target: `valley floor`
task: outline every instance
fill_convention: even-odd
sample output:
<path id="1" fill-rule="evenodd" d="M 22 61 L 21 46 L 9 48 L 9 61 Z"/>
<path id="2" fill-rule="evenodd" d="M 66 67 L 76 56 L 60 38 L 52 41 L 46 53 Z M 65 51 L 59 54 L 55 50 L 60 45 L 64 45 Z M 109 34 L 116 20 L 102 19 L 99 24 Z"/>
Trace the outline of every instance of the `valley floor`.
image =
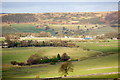
<path id="1" fill-rule="evenodd" d="M 4 48 L 3 51 L 3 56 L 2 54 L 3 60 L 3 80 L 5 80 L 8 78 L 18 78 L 22 79 L 26 78 L 35 78 L 37 77 L 42 78 L 57 77 L 61 77 L 61 74 L 59 73 L 58 72 L 60 66 L 62 62 L 60 62 L 54 65 L 50 65 L 49 63 L 45 64 L 34 65 L 30 66 L 14 66 L 10 64 L 10 61 L 14 60 L 19 61 L 25 61 L 27 60 L 29 56 L 36 53 L 42 55 L 40 56 L 44 56 L 49 55 L 47 56 L 51 57 L 59 53 L 60 54 L 64 53 L 65 52 L 73 58 L 75 59 L 75 58 L 79 59 L 78 61 L 74 61 L 72 62 L 74 66 L 74 71 L 69 73 L 68 77 L 66 78 L 118 78 L 118 52 L 117 54 L 118 49 L 114 49 L 118 47 L 110 47 L 112 46 L 116 46 L 117 44 L 117 42 L 116 41 L 112 41 L 111 43 L 77 43 L 77 44 L 82 46 L 79 48 L 75 48 L 57 47 L 36 47 L 18 48 Z M 90 45 L 86 47 L 90 49 L 90 51 L 87 51 L 82 48 L 85 44 L 89 44 Z M 105 52 L 103 53 L 108 55 L 91 57 L 89 56 L 98 55 L 101 53 L 99 52 Z M 95 47 L 98 45 L 102 44 L 100 45 L 105 44 L 103 45 L 111 44 L 111 46 L 103 46 L 103 48 L 99 48 L 102 46 Z M 84 60 L 79 60 L 84 57 L 85 59 L 85 56 L 88 56 L 88 58 Z M 114 51 L 114 53 L 112 52 L 112 54 L 110 52 L 112 51 Z M 90 46 L 92 45 L 93 47 Z M 111 54 L 107 54 L 109 53 Z"/>

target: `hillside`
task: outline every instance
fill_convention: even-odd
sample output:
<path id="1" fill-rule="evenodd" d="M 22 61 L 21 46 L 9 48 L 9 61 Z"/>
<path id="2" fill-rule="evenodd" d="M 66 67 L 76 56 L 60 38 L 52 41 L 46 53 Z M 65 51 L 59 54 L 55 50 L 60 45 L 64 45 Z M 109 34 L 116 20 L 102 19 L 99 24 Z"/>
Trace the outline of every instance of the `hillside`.
<path id="1" fill-rule="evenodd" d="M 117 23 L 117 12 L 75 12 L 73 13 L 24 13 L 8 14 L 2 14 L 2 22 L 5 23 L 3 22 L 8 23 L 34 23 L 34 22 L 39 23 L 46 24 L 44 23 L 55 24 L 87 24 L 85 23 L 92 24 L 104 24 L 107 20 L 109 24 L 110 23 Z M 112 18 L 112 22 L 111 20 Z"/>
<path id="2" fill-rule="evenodd" d="M 88 33 L 90 35 L 96 35 L 105 34 L 113 32 L 117 32 L 117 29 L 116 29 L 112 27 L 102 27 L 102 28 L 88 32 L 86 34 Z"/>
<path id="3" fill-rule="evenodd" d="M 10 62 L 15 60 L 16 61 L 25 61 L 33 54 L 38 54 L 41 56 L 45 56 L 52 57 L 58 54 L 59 53 L 60 55 L 64 53 L 65 51 L 69 56 L 70 54 L 71 59 L 78 59 L 78 61 L 73 61 L 74 68 L 74 72 L 69 73 L 69 76 L 67 77 L 80 78 L 117 78 L 118 76 L 118 74 L 105 74 L 104 76 L 104 73 L 111 73 L 118 72 L 118 46 L 118 42 L 113 40 L 109 41 L 111 42 L 103 42 L 99 43 L 93 42 L 84 42 L 86 43 L 80 42 L 76 42 L 76 44 L 82 46 L 78 48 L 56 47 L 35 47 L 11 48 L 3 48 L 3 56 L 2 54 L 3 60 L 3 80 L 6 80 L 6 78 L 35 78 L 38 74 L 40 78 L 55 77 L 61 76 L 61 74 L 57 72 L 62 62 L 56 63 L 55 65 L 45 64 L 40 64 L 28 66 L 19 66 L 11 65 Z M 85 46 L 90 49 L 89 51 L 85 50 L 84 49 Z M 89 75 L 91 74 L 99 74 L 97 75 Z M 100 56 L 101 52 L 103 54 Z M 52 73 L 54 74 L 51 74 Z M 102 75 L 99 75 L 100 74 Z"/>
<path id="4" fill-rule="evenodd" d="M 118 30 L 113 27 L 117 27 L 118 20 L 117 19 L 117 12 L 113 11 L 114 12 L 82 12 L 64 13 L 25 13 L 7 14 L 1 14 L 2 20 L 2 24 L 3 22 L 2 28 L 3 34 L 14 33 L 38 33 L 42 31 L 49 32 L 54 36 L 69 36 L 84 35 L 88 34 L 93 35 L 104 34 L 114 32 L 118 32 L 116 31 Z"/>

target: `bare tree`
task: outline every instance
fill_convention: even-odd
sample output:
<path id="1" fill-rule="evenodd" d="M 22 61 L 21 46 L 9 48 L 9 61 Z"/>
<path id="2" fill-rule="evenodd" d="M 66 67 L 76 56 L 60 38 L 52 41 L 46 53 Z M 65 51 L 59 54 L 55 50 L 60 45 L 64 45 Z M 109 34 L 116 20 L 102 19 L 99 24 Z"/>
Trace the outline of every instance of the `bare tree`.
<path id="1" fill-rule="evenodd" d="M 73 72 L 73 66 L 71 61 L 66 61 L 68 62 L 64 62 L 61 66 L 59 70 L 60 74 L 61 72 L 63 76 L 64 75 L 65 78 L 68 74 L 68 72 Z"/>
<path id="2" fill-rule="evenodd" d="M 67 55 L 67 53 L 64 53 L 61 57 L 62 62 L 63 61 L 66 61 L 70 59 L 70 56 Z"/>

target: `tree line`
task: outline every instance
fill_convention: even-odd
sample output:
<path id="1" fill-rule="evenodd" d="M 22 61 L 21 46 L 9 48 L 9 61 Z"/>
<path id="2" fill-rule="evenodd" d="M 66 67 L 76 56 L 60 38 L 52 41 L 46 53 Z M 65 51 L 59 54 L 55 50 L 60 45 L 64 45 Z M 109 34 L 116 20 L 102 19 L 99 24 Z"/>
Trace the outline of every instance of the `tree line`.
<path id="1" fill-rule="evenodd" d="M 44 41 L 30 40 L 21 40 L 23 41 L 18 40 L 14 40 L 6 39 L 3 43 L 2 41 L 2 45 L 3 49 L 5 45 L 6 46 L 9 48 L 20 47 L 47 47 L 48 46 L 57 47 L 61 46 L 62 47 L 75 47 L 76 45 L 74 43 L 66 41 L 52 40 L 54 41 Z"/>
<path id="2" fill-rule="evenodd" d="M 12 33 L 6 34 L 2 34 L 3 37 L 8 38 L 9 37 L 11 39 L 19 39 L 21 37 L 31 37 L 29 36 L 38 37 L 51 37 L 53 35 L 49 32 L 42 31 L 38 33 L 23 33 L 25 32 L 21 33 L 22 32 L 18 33 Z"/>
<path id="3" fill-rule="evenodd" d="M 19 66 L 30 65 L 39 64 L 50 63 L 52 65 L 56 64 L 56 62 L 61 62 L 68 61 L 70 59 L 70 55 L 69 57 L 67 53 L 63 53 L 62 55 L 58 54 L 56 55 L 58 56 L 55 56 L 51 58 L 50 58 L 46 56 L 42 57 L 37 54 L 34 54 L 29 57 L 26 62 L 27 63 L 23 62 L 11 61 L 11 64 L 14 65 L 21 65 Z"/>
<path id="4" fill-rule="evenodd" d="M 58 62 L 63 62 L 60 67 L 59 69 L 59 73 L 61 73 L 65 78 L 68 74 L 68 72 L 73 72 L 73 65 L 70 59 L 70 55 L 69 57 L 67 53 L 63 53 L 62 55 L 58 54 L 56 55 L 58 56 L 55 56 L 51 58 L 50 58 L 46 56 L 42 57 L 37 54 L 34 54 L 29 57 L 26 62 L 23 62 L 11 61 L 12 66 L 13 65 L 17 65 L 21 66 L 30 65 L 40 64 L 51 63 L 49 64 L 54 65 Z"/>

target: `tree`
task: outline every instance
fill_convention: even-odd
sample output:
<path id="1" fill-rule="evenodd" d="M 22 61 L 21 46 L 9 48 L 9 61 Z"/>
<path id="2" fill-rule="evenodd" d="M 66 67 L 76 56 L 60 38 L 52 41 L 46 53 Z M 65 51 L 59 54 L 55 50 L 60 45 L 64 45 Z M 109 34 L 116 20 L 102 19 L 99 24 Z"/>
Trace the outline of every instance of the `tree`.
<path id="1" fill-rule="evenodd" d="M 65 26 L 64 28 L 63 26 L 62 30 L 66 30 Z"/>
<path id="2" fill-rule="evenodd" d="M 77 26 L 79 31 L 80 27 L 80 26 Z"/>
<path id="3" fill-rule="evenodd" d="M 28 64 L 38 64 L 39 62 L 42 58 L 37 54 L 34 54 L 30 56 L 27 61 Z"/>
<path id="4" fill-rule="evenodd" d="M 66 53 L 64 53 L 61 58 L 62 61 L 66 61 L 70 59 L 70 55 L 69 57 Z"/>
<path id="5" fill-rule="evenodd" d="M 26 47 L 29 46 L 29 42 L 28 42 L 24 40 L 20 42 L 20 46 L 22 47 Z"/>
<path id="6" fill-rule="evenodd" d="M 11 61 L 12 66 L 13 65 L 16 65 L 18 63 L 15 61 Z"/>
<path id="7" fill-rule="evenodd" d="M 109 32 L 111 33 L 106 33 L 105 36 L 107 38 L 118 38 L 118 34 L 120 33 L 117 32 Z"/>
<path id="8" fill-rule="evenodd" d="M 68 62 L 64 62 L 59 69 L 59 72 L 62 73 L 62 76 L 63 74 L 65 78 L 68 74 L 68 72 L 73 72 L 73 66 L 71 61 L 66 61 Z"/>
<path id="9" fill-rule="evenodd" d="M 60 54 L 58 54 L 57 57 L 58 60 L 61 60 Z"/>
<path id="10" fill-rule="evenodd" d="M 50 28 L 48 25 L 45 29 L 45 30 L 49 30 Z"/>

